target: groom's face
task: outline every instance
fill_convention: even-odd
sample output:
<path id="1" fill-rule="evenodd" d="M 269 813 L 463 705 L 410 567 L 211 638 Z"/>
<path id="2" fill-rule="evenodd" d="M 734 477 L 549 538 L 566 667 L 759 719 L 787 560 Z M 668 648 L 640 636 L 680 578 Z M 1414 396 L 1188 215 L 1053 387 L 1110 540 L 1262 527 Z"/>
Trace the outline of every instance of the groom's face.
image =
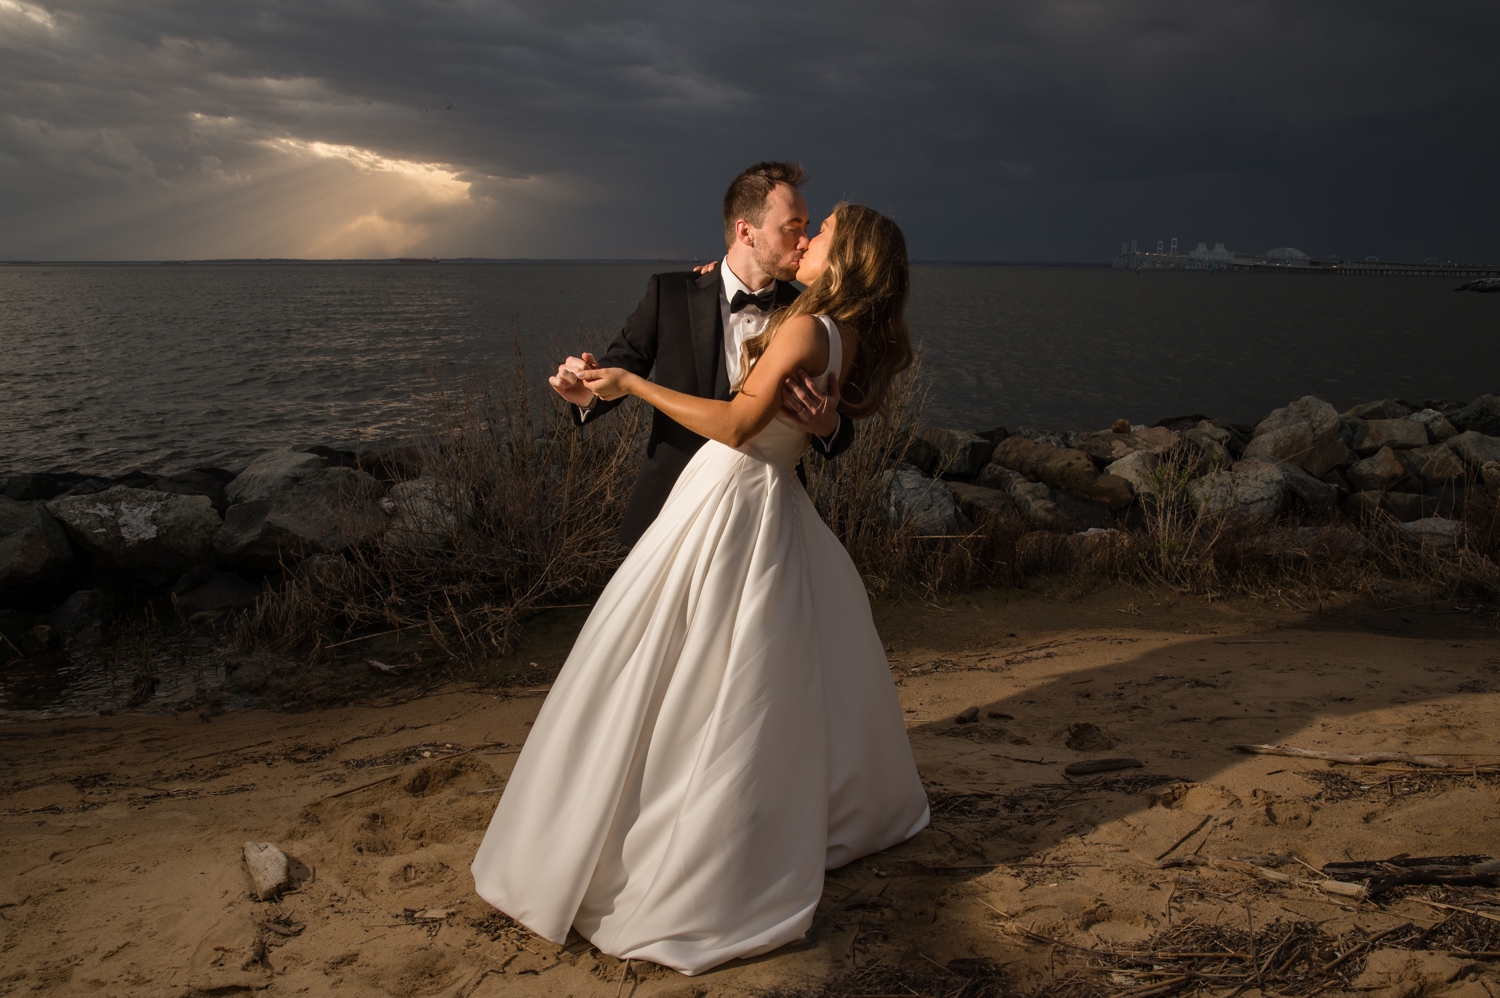
<path id="1" fill-rule="evenodd" d="M 766 273 L 779 280 L 790 280 L 795 277 L 802 257 L 808 246 L 807 228 L 808 210 L 806 203 L 799 191 L 787 184 L 777 184 L 767 197 L 767 211 L 760 229 L 752 229 L 756 263 Z"/>

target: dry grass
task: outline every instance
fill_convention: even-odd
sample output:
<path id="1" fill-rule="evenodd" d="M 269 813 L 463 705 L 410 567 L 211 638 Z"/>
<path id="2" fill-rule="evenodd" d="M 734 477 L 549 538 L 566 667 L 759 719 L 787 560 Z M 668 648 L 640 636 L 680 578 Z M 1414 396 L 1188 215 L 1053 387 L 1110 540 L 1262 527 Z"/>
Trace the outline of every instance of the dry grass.
<path id="1" fill-rule="evenodd" d="M 524 614 L 588 594 L 606 581 L 624 554 L 614 537 L 643 451 L 647 423 L 646 408 L 632 401 L 583 433 L 573 426 L 568 412 L 549 390 L 539 399 L 519 359 L 499 381 L 475 373 L 439 387 L 429 419 L 411 432 L 402 465 L 420 470 L 420 479 L 392 490 L 397 512 L 377 540 L 349 548 L 347 557 L 313 557 L 286 572 L 282 587 L 260 599 L 240 630 L 241 641 L 268 640 L 284 649 L 310 651 L 313 658 L 359 635 L 412 631 L 430 640 L 452 660 L 475 665 L 506 651 Z"/>

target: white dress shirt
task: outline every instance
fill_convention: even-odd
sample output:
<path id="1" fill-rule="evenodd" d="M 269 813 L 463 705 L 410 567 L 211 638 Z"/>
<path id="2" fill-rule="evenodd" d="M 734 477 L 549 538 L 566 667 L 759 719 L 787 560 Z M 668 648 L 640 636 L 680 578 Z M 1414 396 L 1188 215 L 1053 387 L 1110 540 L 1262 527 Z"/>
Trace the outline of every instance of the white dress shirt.
<path id="1" fill-rule="evenodd" d="M 736 292 L 743 291 L 746 295 L 755 294 L 733 271 L 726 256 L 721 262 L 719 269 L 722 276 L 720 292 L 720 308 L 724 338 L 725 362 L 730 385 L 737 388 L 741 374 L 742 346 L 746 340 L 763 332 L 771 315 L 754 305 L 748 305 L 736 313 L 731 314 L 731 302 Z M 841 423 L 841 415 L 833 433 L 827 439 L 811 434 L 823 451 L 827 451 Z M 773 280 L 768 288 L 774 297 L 777 283 Z"/>

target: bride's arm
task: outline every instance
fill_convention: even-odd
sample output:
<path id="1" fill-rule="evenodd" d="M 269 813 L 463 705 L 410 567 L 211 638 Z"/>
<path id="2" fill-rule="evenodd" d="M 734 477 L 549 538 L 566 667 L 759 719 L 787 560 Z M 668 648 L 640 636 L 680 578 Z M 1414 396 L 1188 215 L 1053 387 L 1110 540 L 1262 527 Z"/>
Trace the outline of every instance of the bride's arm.
<path id="1" fill-rule="evenodd" d="M 737 447 L 765 429 L 781 407 L 780 385 L 799 367 L 809 370 L 822 370 L 827 364 L 828 345 L 821 327 L 811 315 L 790 318 L 780 329 L 767 350 L 756 363 L 739 394 L 728 402 L 702 398 L 668 389 L 622 369 L 612 368 L 580 372 L 578 377 L 599 397 L 607 401 L 627 394 L 637 396 L 694 433 Z"/>

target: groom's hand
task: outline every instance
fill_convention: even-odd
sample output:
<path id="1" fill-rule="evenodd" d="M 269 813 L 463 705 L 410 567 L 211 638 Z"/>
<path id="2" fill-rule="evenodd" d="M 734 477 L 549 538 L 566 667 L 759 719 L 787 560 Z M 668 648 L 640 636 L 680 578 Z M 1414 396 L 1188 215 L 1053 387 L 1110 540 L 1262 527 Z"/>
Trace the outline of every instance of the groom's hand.
<path id="1" fill-rule="evenodd" d="M 798 368 L 794 375 L 785 379 L 782 388 L 782 412 L 801 429 L 826 440 L 837 431 L 840 419 L 837 409 L 840 401 L 837 373 L 829 373 L 827 393 L 821 392 L 813 379 L 805 370 Z"/>
<path id="2" fill-rule="evenodd" d="M 565 362 L 558 367 L 556 375 L 549 378 L 549 382 L 557 393 L 567 401 L 580 407 L 588 407 L 596 397 L 580 379 L 579 375 L 582 371 L 598 369 L 598 365 L 593 355 L 586 352 L 580 357 L 569 356 Z"/>

